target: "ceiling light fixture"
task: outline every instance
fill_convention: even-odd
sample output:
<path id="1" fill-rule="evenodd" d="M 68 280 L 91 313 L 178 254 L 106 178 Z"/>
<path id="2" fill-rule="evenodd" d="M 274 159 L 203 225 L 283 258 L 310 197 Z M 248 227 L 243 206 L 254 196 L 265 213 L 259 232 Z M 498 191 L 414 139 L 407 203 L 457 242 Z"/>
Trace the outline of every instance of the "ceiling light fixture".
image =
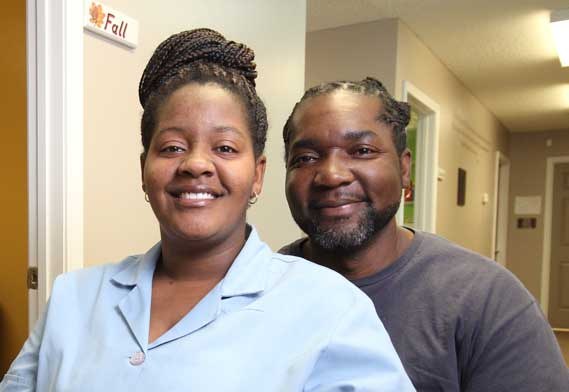
<path id="1" fill-rule="evenodd" d="M 550 25 L 560 61 L 562 67 L 569 66 L 569 9 L 552 11 L 550 21 Z"/>

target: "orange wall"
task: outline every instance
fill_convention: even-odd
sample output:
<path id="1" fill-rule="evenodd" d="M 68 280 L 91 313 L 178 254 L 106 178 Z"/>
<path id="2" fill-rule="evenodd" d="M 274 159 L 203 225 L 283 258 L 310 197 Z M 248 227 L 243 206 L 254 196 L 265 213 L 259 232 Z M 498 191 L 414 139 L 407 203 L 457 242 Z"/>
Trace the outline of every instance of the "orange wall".
<path id="1" fill-rule="evenodd" d="M 2 4 L 2 22 L 0 26 L 0 45 L 2 52 L 0 56 L 1 93 L 0 100 L 0 190 L 0 245 L 2 252 L 0 259 L 0 378 L 5 372 L 10 363 L 21 347 L 28 333 L 28 310 L 26 280 L 27 258 L 27 153 L 26 116 L 26 9 L 24 0 L 4 0 Z"/>

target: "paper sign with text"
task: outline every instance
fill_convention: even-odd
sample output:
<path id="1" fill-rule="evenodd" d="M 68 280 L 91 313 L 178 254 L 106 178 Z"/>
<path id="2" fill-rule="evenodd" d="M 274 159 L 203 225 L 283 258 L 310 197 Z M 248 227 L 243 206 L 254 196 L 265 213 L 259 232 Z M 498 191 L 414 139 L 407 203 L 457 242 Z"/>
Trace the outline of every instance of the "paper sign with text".
<path id="1" fill-rule="evenodd" d="M 85 8 L 84 27 L 88 30 L 101 35 L 125 45 L 131 48 L 135 48 L 138 44 L 138 34 L 139 30 L 138 21 L 122 13 L 99 2 L 88 0 L 85 4 Z"/>

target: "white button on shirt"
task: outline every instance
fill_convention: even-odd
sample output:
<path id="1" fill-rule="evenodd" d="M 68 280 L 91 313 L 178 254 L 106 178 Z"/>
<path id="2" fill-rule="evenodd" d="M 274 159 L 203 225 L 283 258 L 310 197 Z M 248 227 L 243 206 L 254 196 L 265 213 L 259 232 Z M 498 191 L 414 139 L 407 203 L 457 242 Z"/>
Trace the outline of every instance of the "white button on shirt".
<path id="1" fill-rule="evenodd" d="M 0 392 L 25 391 L 138 391 L 261 392 L 332 391 L 403 392 L 414 390 L 369 299 L 353 285 L 335 272 L 298 258 L 273 253 L 259 238 L 253 228 L 245 245 L 223 280 L 171 329 L 152 343 L 148 344 L 152 280 L 156 262 L 160 254 L 160 243 L 142 256 L 132 256 L 118 263 L 77 271 L 57 277 L 46 312 L 0 384 Z"/>
<path id="2" fill-rule="evenodd" d="M 142 352 L 136 352 L 131 356 L 129 361 L 131 365 L 136 366 L 140 365 L 144 362 L 145 358 L 145 354 Z"/>

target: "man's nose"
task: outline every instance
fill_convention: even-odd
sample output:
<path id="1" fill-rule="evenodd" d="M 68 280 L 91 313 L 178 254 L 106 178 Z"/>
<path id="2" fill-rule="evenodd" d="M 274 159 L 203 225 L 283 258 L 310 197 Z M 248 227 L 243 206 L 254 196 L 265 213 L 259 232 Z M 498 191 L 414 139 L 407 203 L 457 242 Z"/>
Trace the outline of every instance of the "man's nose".
<path id="1" fill-rule="evenodd" d="M 337 157 L 331 156 L 323 160 L 317 168 L 317 172 L 314 178 L 314 185 L 321 187 L 326 187 L 331 188 L 349 184 L 354 180 L 354 177 L 351 168 L 341 159 Z"/>
<path id="2" fill-rule="evenodd" d="M 178 173 L 181 175 L 188 175 L 197 178 L 203 175 L 208 176 L 212 176 L 215 171 L 215 166 L 212 160 L 211 154 L 199 148 L 194 148 L 186 153 L 178 168 Z"/>

